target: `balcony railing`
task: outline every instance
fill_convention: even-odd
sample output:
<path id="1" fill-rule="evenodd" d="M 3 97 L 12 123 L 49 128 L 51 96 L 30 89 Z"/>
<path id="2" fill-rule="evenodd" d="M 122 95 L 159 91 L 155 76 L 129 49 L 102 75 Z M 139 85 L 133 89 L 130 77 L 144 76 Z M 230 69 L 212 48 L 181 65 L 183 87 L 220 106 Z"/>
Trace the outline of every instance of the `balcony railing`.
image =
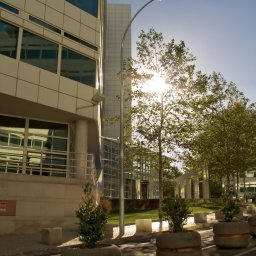
<path id="1" fill-rule="evenodd" d="M 31 149 L 26 149 L 22 150 L 16 147 L 10 147 L 0 146 L 0 172 L 5 173 L 10 173 L 23 174 L 45 176 L 63 177 L 76 178 L 78 174 L 84 174 L 84 176 L 91 178 L 94 183 L 96 183 L 96 171 L 94 158 L 94 154 L 77 153 L 73 152 L 55 151 L 47 151 Z"/>

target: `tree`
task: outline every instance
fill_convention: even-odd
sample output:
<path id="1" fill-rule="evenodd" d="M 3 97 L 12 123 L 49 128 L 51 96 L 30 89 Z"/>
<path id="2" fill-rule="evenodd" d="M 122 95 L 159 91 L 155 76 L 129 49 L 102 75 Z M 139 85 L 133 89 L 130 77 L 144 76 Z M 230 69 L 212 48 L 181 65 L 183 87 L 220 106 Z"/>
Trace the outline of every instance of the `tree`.
<path id="1" fill-rule="evenodd" d="M 88 248 L 92 248 L 96 247 L 96 243 L 103 238 L 104 230 L 105 225 L 107 221 L 107 216 L 102 205 L 97 205 L 95 198 L 92 184 L 88 182 L 84 184 L 83 189 L 84 195 L 77 211 L 75 212 L 76 216 L 79 220 L 79 229 L 78 233 L 81 239 L 85 244 Z"/>
<path id="2" fill-rule="evenodd" d="M 163 214 L 162 210 L 163 194 L 163 173 L 164 167 L 163 160 L 167 155 L 175 157 L 178 150 L 178 143 L 182 128 L 180 125 L 180 114 L 177 110 L 180 106 L 178 102 L 179 96 L 186 90 L 191 87 L 193 79 L 198 76 L 195 72 L 195 66 L 194 64 L 195 58 L 186 47 L 183 41 L 177 43 L 173 40 L 165 44 L 162 33 L 157 33 L 154 29 L 150 29 L 148 33 L 142 31 L 137 42 L 137 59 L 128 61 L 125 68 L 126 76 L 132 78 L 132 89 L 129 95 L 133 101 L 133 105 L 131 109 L 131 116 L 132 122 L 127 118 L 128 123 L 127 128 L 132 123 L 130 134 L 127 131 L 128 139 L 131 135 L 133 143 L 142 144 L 149 150 L 156 153 L 158 160 L 157 168 L 159 176 L 159 219 L 162 220 Z M 155 90 L 145 91 L 142 85 L 157 75 L 165 80 L 167 87 L 159 94 Z M 158 88 L 160 85 L 157 80 L 152 86 Z M 181 93 L 176 93 L 178 89 Z"/>
<path id="3" fill-rule="evenodd" d="M 194 125 L 194 130 L 190 135 L 187 144 L 188 153 L 186 156 L 186 165 L 190 167 L 195 167 L 199 170 L 208 170 L 210 178 L 215 181 L 225 177 L 228 189 L 230 186 L 231 178 L 237 177 L 237 183 L 240 176 L 251 167 L 255 167 L 255 156 L 256 122 L 254 105 L 249 105 L 248 101 L 238 89 L 234 83 L 227 83 L 220 74 L 214 73 L 208 79 L 207 86 L 204 94 L 202 94 L 196 99 L 191 100 L 195 120 Z"/>
<path id="4" fill-rule="evenodd" d="M 141 145 L 157 155 L 157 169 L 159 176 L 159 219 L 162 220 L 163 184 L 164 167 L 163 162 L 164 157 L 169 156 L 173 159 L 182 161 L 185 171 L 197 171 L 199 175 L 207 171 L 216 186 L 225 175 L 229 185 L 231 177 L 245 172 L 250 167 L 255 167 L 255 105 L 249 105 L 248 101 L 232 82 L 228 83 L 221 74 L 215 72 L 209 76 L 196 69 L 195 64 L 196 59 L 190 52 L 183 41 L 177 43 L 173 40 L 165 43 L 162 33 L 157 33 L 154 29 L 150 29 L 148 33 L 142 31 L 137 42 L 137 58 L 126 61 L 123 75 L 132 80 L 132 89 L 126 92 L 133 104 L 127 122 L 126 136 L 132 144 Z M 165 79 L 166 89 L 158 93 L 154 90 L 145 90 L 142 85 L 151 80 L 156 81 L 151 87 L 160 88 L 159 80 L 151 79 L 157 76 Z"/>
<path id="5" fill-rule="evenodd" d="M 163 171 L 163 193 L 164 195 L 174 197 L 175 195 L 175 186 L 176 184 L 174 180 L 181 175 L 182 175 L 182 173 L 177 166 L 171 166 L 170 169 L 166 170 Z"/>

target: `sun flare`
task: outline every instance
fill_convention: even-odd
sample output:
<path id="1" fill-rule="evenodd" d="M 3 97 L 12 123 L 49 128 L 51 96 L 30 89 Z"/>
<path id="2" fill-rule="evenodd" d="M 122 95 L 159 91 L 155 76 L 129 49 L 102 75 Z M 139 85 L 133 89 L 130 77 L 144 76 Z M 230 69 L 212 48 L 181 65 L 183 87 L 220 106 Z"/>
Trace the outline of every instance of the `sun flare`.
<path id="1" fill-rule="evenodd" d="M 166 90 L 168 86 L 166 82 L 165 81 L 164 77 L 156 73 L 157 74 L 154 74 L 152 78 L 146 82 L 147 83 L 142 84 L 142 90 L 146 92 L 152 92 L 161 94 L 162 93 Z"/>

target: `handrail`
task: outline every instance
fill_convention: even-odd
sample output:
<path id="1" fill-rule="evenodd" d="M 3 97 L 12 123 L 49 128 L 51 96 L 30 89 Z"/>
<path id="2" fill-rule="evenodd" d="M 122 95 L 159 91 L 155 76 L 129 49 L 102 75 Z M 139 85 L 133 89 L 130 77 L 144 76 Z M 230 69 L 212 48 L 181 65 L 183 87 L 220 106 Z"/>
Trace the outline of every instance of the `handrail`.
<path id="1" fill-rule="evenodd" d="M 88 154 L 77 152 L 54 151 L 50 151 L 40 150 L 22 147 L 14 147 L 8 146 L 8 147 L 0 145 L 0 172 L 9 173 L 23 174 L 45 176 L 53 176 L 71 178 L 75 178 L 77 174 L 77 170 L 84 172 L 84 176 L 86 177 L 90 176 L 91 180 L 96 184 L 96 172 L 94 156 L 93 154 Z"/>

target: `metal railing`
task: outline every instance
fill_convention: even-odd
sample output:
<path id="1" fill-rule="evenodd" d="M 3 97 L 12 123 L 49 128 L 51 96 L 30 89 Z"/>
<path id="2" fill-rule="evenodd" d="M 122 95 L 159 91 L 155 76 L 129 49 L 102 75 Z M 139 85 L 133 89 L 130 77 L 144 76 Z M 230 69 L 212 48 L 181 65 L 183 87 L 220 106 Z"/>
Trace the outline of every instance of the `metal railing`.
<path id="1" fill-rule="evenodd" d="M 63 177 L 76 178 L 78 174 L 83 175 L 87 178 L 90 178 L 95 184 L 97 179 L 96 174 L 95 162 L 93 154 L 77 153 L 73 152 L 55 151 L 47 151 L 32 149 L 30 148 L 20 147 L 0 146 L 0 172 L 5 173 L 10 173 L 23 174 L 45 176 Z"/>

